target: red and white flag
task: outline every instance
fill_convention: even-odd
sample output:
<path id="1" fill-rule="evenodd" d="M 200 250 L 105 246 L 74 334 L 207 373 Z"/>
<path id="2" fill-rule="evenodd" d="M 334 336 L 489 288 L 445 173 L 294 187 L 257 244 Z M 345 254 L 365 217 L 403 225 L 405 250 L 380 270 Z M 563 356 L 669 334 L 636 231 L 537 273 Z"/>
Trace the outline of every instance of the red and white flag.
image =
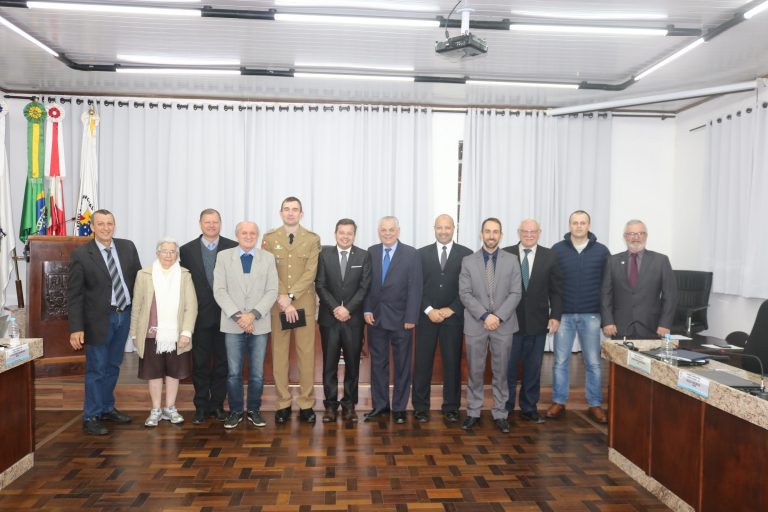
<path id="1" fill-rule="evenodd" d="M 47 235 L 56 236 L 66 236 L 66 221 L 62 178 L 66 175 L 66 167 L 64 154 L 63 133 L 63 125 L 60 121 L 64 118 L 64 111 L 59 105 L 53 104 L 48 109 L 48 115 L 46 121 L 46 142 L 45 175 L 48 179 L 49 214 Z"/>

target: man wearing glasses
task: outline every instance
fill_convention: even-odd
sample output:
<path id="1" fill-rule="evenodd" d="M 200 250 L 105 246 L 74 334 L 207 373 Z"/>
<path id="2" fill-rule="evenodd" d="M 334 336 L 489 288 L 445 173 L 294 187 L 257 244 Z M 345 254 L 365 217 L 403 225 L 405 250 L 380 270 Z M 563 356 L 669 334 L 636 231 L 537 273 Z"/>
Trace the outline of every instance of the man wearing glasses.
<path id="1" fill-rule="evenodd" d="M 645 224 L 639 220 L 630 220 L 625 226 L 623 235 L 628 250 L 612 256 L 607 261 L 603 276 L 601 295 L 601 316 L 604 335 L 611 337 L 651 338 L 662 337 L 669 332 L 673 322 L 677 298 L 677 289 L 676 282 L 668 256 L 646 249 L 648 232 Z"/>

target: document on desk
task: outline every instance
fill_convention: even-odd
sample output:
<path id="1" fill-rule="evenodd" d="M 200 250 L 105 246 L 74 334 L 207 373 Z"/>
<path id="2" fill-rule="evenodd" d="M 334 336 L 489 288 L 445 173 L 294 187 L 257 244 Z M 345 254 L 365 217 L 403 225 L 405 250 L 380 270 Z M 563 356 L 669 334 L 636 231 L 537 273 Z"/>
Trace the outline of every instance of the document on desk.
<path id="1" fill-rule="evenodd" d="M 727 345 L 723 346 L 712 344 L 703 344 L 700 346 L 707 348 L 713 349 L 734 350 L 742 350 L 745 348 L 733 345 Z"/>
<path id="2" fill-rule="evenodd" d="M 693 338 L 682 335 L 677 334 L 673 334 L 669 337 L 673 340 L 687 340 L 685 341 L 693 340 L 691 339 Z"/>

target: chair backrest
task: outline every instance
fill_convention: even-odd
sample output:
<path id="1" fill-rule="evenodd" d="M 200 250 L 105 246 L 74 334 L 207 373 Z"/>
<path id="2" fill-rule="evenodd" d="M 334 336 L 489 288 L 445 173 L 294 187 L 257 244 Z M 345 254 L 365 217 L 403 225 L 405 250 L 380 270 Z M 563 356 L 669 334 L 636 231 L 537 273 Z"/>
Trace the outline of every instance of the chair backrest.
<path id="1" fill-rule="evenodd" d="M 712 283 L 713 273 L 711 272 L 684 270 L 674 270 L 676 280 L 678 289 L 678 299 L 675 316 L 674 324 L 677 326 L 684 326 L 687 321 L 687 312 L 689 308 L 699 308 L 706 307 L 708 304 Z M 696 331 L 706 330 L 707 326 L 707 321 L 706 310 L 701 310 L 695 317 L 696 321 L 701 324 Z"/>
<path id="2" fill-rule="evenodd" d="M 750 354 L 758 356 L 761 360 L 765 370 L 768 371 L 768 299 L 761 304 L 757 313 L 754 325 L 744 348 L 744 354 Z M 743 362 L 743 368 L 759 374 L 759 367 L 755 361 L 746 358 Z"/>

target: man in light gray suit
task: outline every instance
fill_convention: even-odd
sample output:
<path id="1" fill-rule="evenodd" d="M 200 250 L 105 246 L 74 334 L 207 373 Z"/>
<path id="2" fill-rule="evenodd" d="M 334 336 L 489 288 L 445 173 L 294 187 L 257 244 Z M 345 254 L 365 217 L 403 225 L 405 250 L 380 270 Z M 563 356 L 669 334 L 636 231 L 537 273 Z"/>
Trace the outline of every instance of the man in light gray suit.
<path id="1" fill-rule="evenodd" d="M 604 335 L 612 337 L 651 338 L 661 337 L 670 332 L 677 302 L 677 285 L 668 256 L 646 249 L 648 232 L 645 224 L 639 220 L 630 220 L 625 226 L 624 237 L 628 250 L 612 256 L 607 260 L 603 276 L 601 294 L 601 316 Z"/>
<path id="2" fill-rule="evenodd" d="M 245 417 L 256 427 L 264 427 L 266 423 L 260 413 L 264 378 L 264 360 L 268 334 L 271 330 L 271 321 L 269 313 L 277 297 L 278 289 L 278 279 L 274 257 L 271 253 L 256 248 L 259 232 L 258 225 L 249 221 L 241 221 L 235 231 L 238 247 L 218 252 L 214 273 L 213 295 L 221 310 L 221 330 L 225 336 L 228 367 L 227 387 L 230 412 L 224 424 L 224 428 L 233 429 L 244 419 L 244 394 L 242 378 L 243 356 L 248 353 L 249 368 L 248 397 Z"/>
<path id="3" fill-rule="evenodd" d="M 502 234 L 502 224 L 497 218 L 489 218 L 482 222 L 481 233 L 483 247 L 478 251 L 464 258 L 459 279 L 459 296 L 464 308 L 464 330 L 469 374 L 467 388 L 467 417 L 462 426 L 466 431 L 480 423 L 480 414 L 484 401 L 484 389 L 483 382 L 487 353 L 490 347 L 493 378 L 492 382 L 493 400 L 492 416 L 497 427 L 502 433 L 509 433 L 509 427 L 505 405 L 508 399 L 507 371 L 514 333 L 518 330 L 516 308 L 521 298 L 521 272 L 518 257 L 498 249 Z"/>

